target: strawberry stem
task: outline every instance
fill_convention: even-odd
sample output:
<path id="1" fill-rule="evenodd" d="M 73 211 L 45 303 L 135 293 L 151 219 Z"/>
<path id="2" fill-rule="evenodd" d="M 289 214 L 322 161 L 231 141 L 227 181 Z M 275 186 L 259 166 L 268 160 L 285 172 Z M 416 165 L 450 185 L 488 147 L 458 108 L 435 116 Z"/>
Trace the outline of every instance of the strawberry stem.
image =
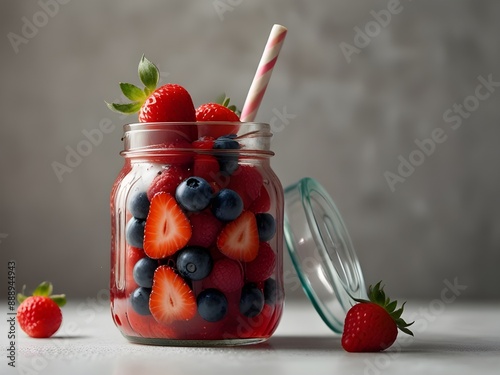
<path id="1" fill-rule="evenodd" d="M 374 286 L 369 286 L 368 292 L 368 296 L 369 300 L 359 299 L 351 297 L 357 302 L 362 303 L 372 302 L 384 308 L 389 314 L 397 325 L 398 329 L 407 334 L 414 336 L 413 332 L 406 327 L 408 327 L 415 323 L 414 322 L 408 323 L 401 318 L 406 302 L 403 303 L 399 309 L 397 309 L 397 300 L 391 301 L 384 291 L 384 286 L 381 286 L 382 281 L 380 281 Z"/>
<path id="2" fill-rule="evenodd" d="M 155 90 L 158 84 L 160 75 L 157 66 L 150 61 L 143 55 L 138 66 L 138 74 L 141 81 L 144 85 L 144 89 L 130 83 L 119 83 L 122 92 L 127 99 L 131 100 L 131 103 L 111 103 L 105 102 L 109 109 L 122 114 L 131 114 L 139 112 L 140 108 L 146 100 Z"/>
<path id="3" fill-rule="evenodd" d="M 36 287 L 31 296 L 37 296 L 48 297 L 51 299 L 60 307 L 64 306 L 66 303 L 66 298 L 65 294 L 52 295 L 53 287 L 52 282 L 44 281 Z M 22 292 L 17 294 L 17 299 L 20 304 L 30 296 L 25 296 L 26 285 L 23 285 Z"/>
<path id="4" fill-rule="evenodd" d="M 45 281 L 40 284 L 37 287 L 33 292 L 32 296 L 48 296 L 52 293 L 53 287 L 52 283 Z"/>
<path id="5" fill-rule="evenodd" d="M 234 105 L 229 105 L 230 103 L 230 98 L 225 95 L 227 94 L 223 93 L 217 97 L 215 101 L 215 103 L 219 104 L 231 110 L 239 116 L 241 115 L 241 111 Z"/>
<path id="6" fill-rule="evenodd" d="M 154 91 L 158 83 L 159 79 L 159 72 L 157 67 L 150 61 L 146 58 L 144 54 L 143 54 L 140 62 L 138 67 L 138 71 L 139 77 L 141 81 L 149 91 L 149 94 Z"/>

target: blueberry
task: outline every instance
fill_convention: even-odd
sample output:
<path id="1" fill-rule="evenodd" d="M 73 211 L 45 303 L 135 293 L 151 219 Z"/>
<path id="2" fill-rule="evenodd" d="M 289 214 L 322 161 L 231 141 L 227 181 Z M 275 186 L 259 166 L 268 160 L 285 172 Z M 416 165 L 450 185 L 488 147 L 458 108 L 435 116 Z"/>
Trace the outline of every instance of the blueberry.
<path id="1" fill-rule="evenodd" d="M 151 292 L 150 288 L 139 287 L 132 292 L 130 299 L 131 304 L 134 311 L 141 315 L 150 315 L 151 313 L 149 309 L 149 299 Z"/>
<path id="2" fill-rule="evenodd" d="M 147 217 L 149 211 L 150 203 L 146 192 L 140 192 L 134 194 L 129 200 L 128 205 L 128 209 L 131 214 L 136 218 L 145 220 Z"/>
<path id="3" fill-rule="evenodd" d="M 238 153 L 233 153 L 227 152 L 216 155 L 219 163 L 220 171 L 230 175 L 237 169 L 238 165 Z M 235 140 L 236 136 L 234 133 L 229 135 L 221 136 L 214 141 L 213 149 L 228 150 L 235 149 L 239 149 L 240 147 L 239 143 Z"/>
<path id="4" fill-rule="evenodd" d="M 181 207 L 188 211 L 197 212 L 206 208 L 210 203 L 213 191 L 211 185 L 204 179 L 200 177 L 189 177 L 189 178 L 180 183 L 175 192 L 175 198 Z"/>
<path id="5" fill-rule="evenodd" d="M 270 278 L 264 281 L 264 291 L 265 303 L 272 305 L 276 303 L 278 301 L 282 300 L 283 296 L 282 290 L 278 290 L 276 280 L 272 278 Z"/>
<path id="6" fill-rule="evenodd" d="M 274 218 L 271 214 L 267 213 L 259 213 L 255 215 L 257 223 L 258 232 L 260 241 L 268 241 L 273 238 L 276 232 L 276 223 Z"/>
<path id="7" fill-rule="evenodd" d="M 191 247 L 187 247 L 180 251 L 177 257 L 176 264 L 178 270 L 181 275 L 191 280 L 200 280 L 208 276 L 212 269 L 213 265 L 213 261 L 209 252 L 206 248 L 191 246 Z"/>
<path id="8" fill-rule="evenodd" d="M 133 269 L 133 277 L 135 281 L 139 286 L 147 288 L 152 288 L 153 282 L 153 278 L 154 272 L 158 266 L 158 261 L 150 258 L 146 257 L 139 260 L 135 265 Z"/>
<path id="9" fill-rule="evenodd" d="M 263 293 L 253 284 L 247 284 L 243 287 L 242 291 L 239 306 L 240 312 L 244 315 L 248 317 L 254 317 L 260 314 L 264 306 L 265 300 Z"/>
<path id="10" fill-rule="evenodd" d="M 212 201 L 212 212 L 216 218 L 222 221 L 231 221 L 235 219 L 240 215 L 243 210 L 243 202 L 240 196 L 234 191 L 230 189 L 221 189 L 215 196 Z"/>
<path id="11" fill-rule="evenodd" d="M 134 218 L 131 218 L 126 227 L 126 240 L 131 246 L 143 249 L 143 244 L 144 232 L 145 222 L 146 221 Z"/>
<path id="12" fill-rule="evenodd" d="M 198 314 L 205 320 L 211 322 L 216 322 L 224 318 L 227 313 L 228 309 L 228 303 L 226 298 L 223 293 L 216 289 L 206 289 L 199 294 L 197 298 Z"/>

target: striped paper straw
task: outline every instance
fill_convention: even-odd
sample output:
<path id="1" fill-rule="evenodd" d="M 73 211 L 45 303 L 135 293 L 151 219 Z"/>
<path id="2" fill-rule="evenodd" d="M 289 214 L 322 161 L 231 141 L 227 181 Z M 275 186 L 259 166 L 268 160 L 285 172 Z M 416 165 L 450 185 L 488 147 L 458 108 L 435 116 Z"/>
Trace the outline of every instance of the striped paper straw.
<path id="1" fill-rule="evenodd" d="M 249 122 L 254 121 L 269 81 L 287 32 L 287 29 L 283 26 L 275 24 L 271 31 L 266 45 L 255 75 L 251 85 L 240 116 L 240 121 L 245 122 Z"/>

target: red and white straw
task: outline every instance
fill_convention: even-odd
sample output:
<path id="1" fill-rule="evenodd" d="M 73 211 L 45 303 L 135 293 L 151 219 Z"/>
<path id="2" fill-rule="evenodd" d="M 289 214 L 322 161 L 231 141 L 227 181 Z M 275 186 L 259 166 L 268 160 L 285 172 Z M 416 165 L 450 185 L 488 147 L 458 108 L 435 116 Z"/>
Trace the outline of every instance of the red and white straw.
<path id="1" fill-rule="evenodd" d="M 255 75 L 251 85 L 240 116 L 240 121 L 245 122 L 249 122 L 254 121 L 271 76 L 272 72 L 277 60 L 280 51 L 287 33 L 287 29 L 283 26 L 275 24 L 271 31 L 266 45 Z"/>

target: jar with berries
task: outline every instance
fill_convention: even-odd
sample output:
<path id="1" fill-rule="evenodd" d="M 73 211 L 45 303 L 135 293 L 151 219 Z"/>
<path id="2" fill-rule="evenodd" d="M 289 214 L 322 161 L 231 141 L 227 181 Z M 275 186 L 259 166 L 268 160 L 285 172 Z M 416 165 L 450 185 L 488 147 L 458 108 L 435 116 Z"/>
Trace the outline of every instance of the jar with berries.
<path id="1" fill-rule="evenodd" d="M 268 339 L 277 327 L 283 308 L 282 254 L 283 242 L 283 189 L 269 162 L 274 153 L 270 149 L 271 132 L 269 124 L 233 122 L 196 122 L 135 123 L 124 126 L 124 165 L 113 186 L 111 197 L 112 238 L 111 249 L 111 305 L 114 322 L 128 340 L 137 343 L 164 345 L 235 345 L 259 342 Z"/>

